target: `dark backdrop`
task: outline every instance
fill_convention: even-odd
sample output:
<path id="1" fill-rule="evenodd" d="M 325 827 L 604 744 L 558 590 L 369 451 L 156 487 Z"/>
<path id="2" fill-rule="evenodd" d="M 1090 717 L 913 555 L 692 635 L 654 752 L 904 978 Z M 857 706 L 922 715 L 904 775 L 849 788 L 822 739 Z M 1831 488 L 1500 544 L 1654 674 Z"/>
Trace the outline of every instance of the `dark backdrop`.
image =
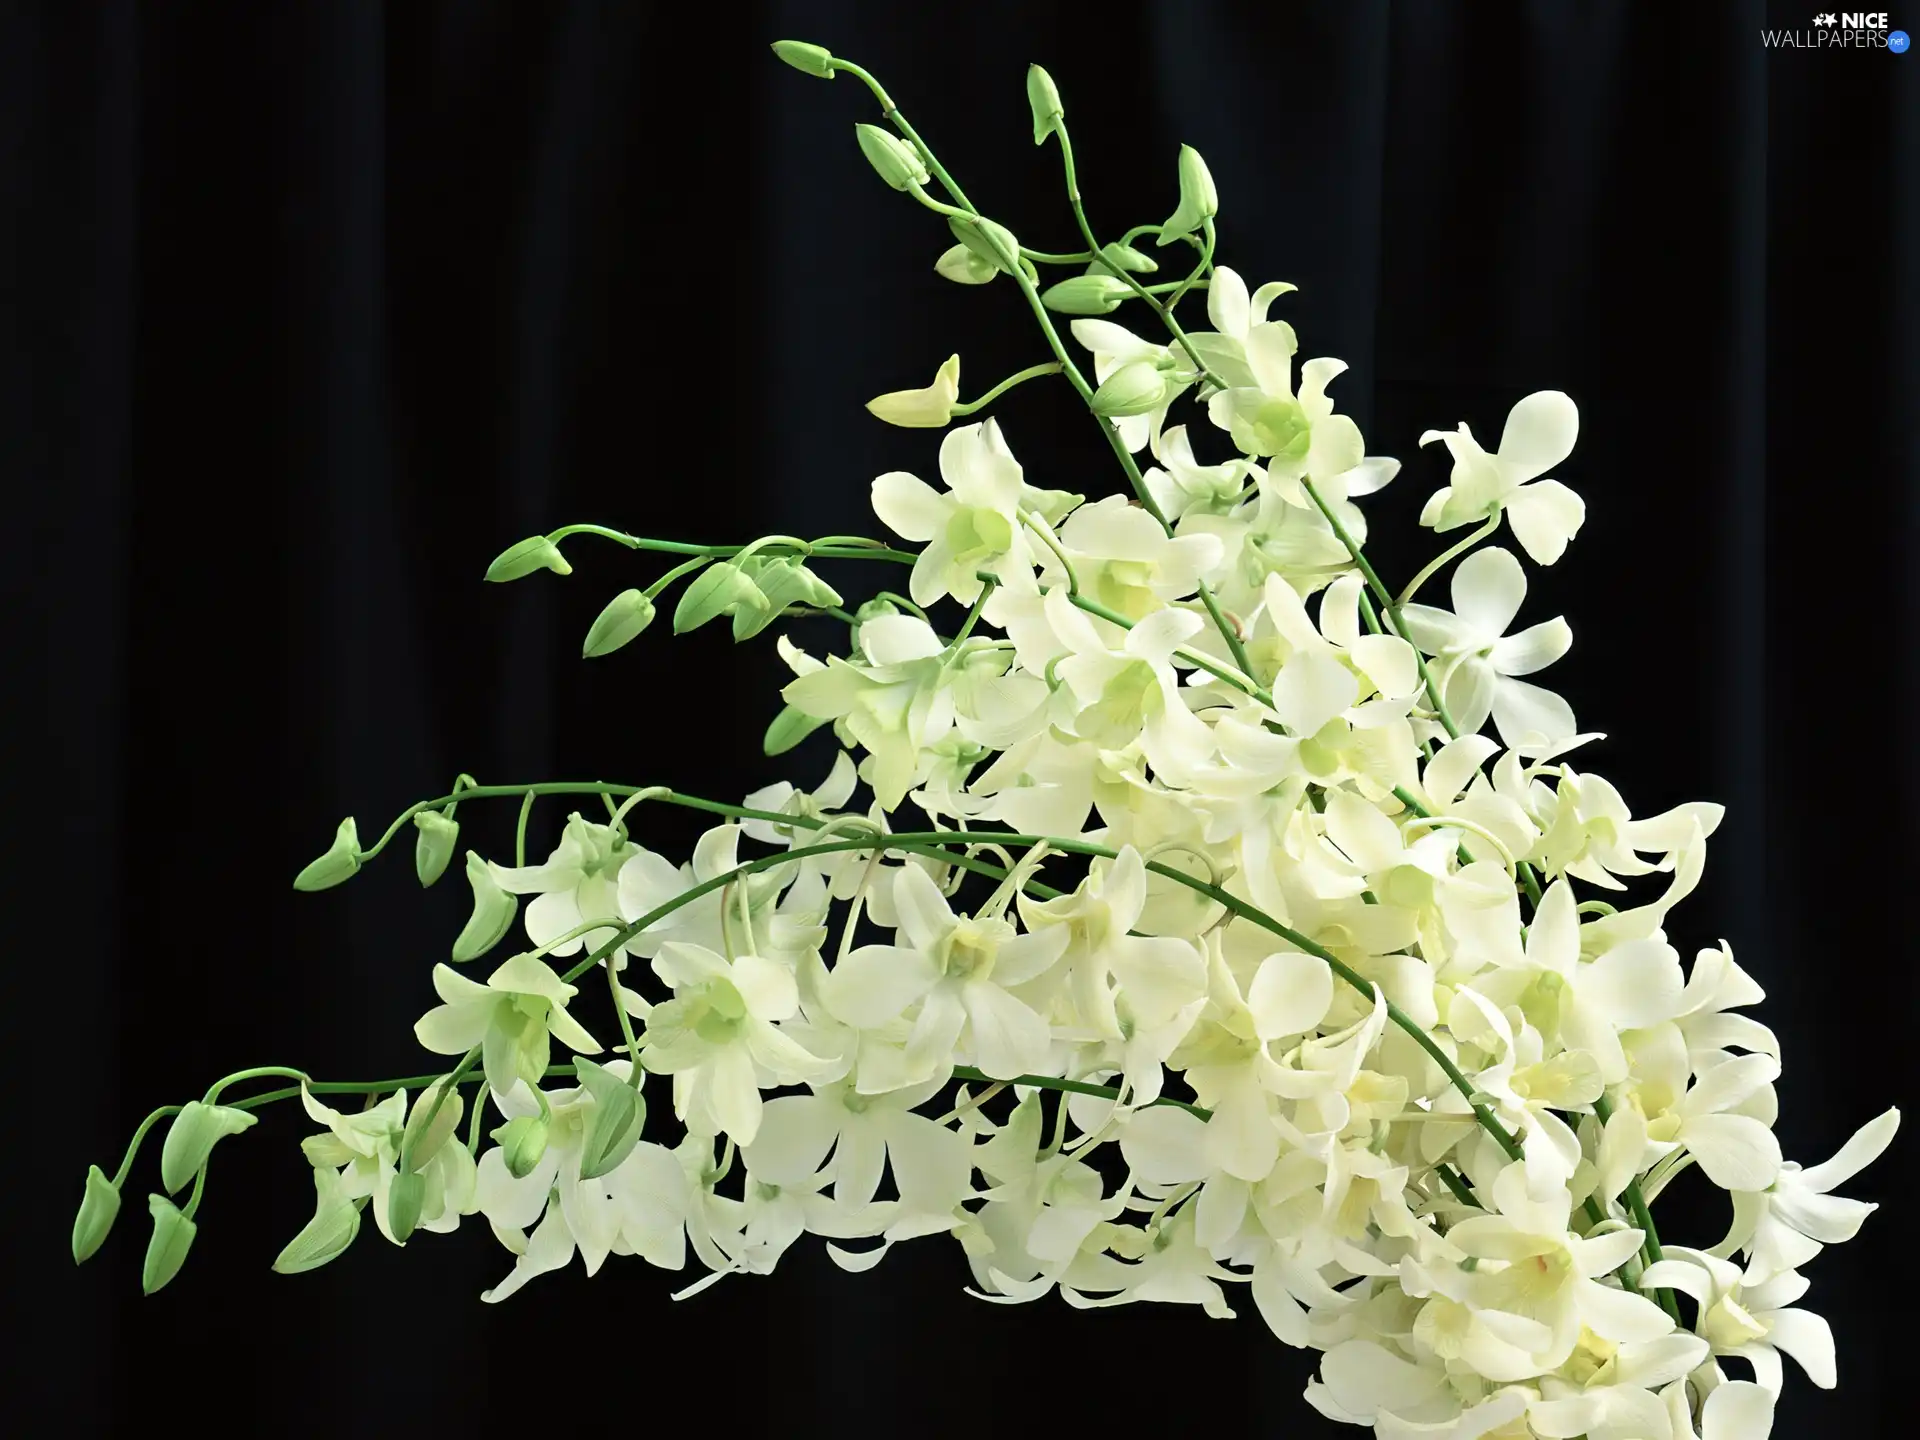
<path id="1" fill-rule="evenodd" d="M 1174 1308 L 986 1307 L 949 1241 L 903 1248 L 873 1276 L 843 1276 L 804 1241 L 772 1280 L 734 1279 L 683 1305 L 638 1261 L 546 1278 L 499 1310 L 476 1298 L 506 1267 L 482 1223 L 396 1251 L 368 1232 L 343 1262 L 294 1280 L 266 1268 L 311 1204 L 298 1117 L 282 1111 L 221 1153 L 188 1269 L 161 1297 L 138 1296 L 147 1169 L 105 1254 L 75 1273 L 64 1252 L 86 1162 L 113 1166 L 136 1117 L 234 1065 L 282 1061 L 340 1077 L 417 1069 L 408 1027 L 466 903 L 458 877 L 421 897 L 402 851 L 321 898 L 287 887 L 347 812 L 369 833 L 465 768 L 487 780 L 611 776 L 735 796 L 783 771 L 757 751 L 781 671 L 770 644 L 654 632 L 615 659 L 582 664 L 577 642 L 608 595 L 658 571 L 618 548 L 576 541 L 574 576 L 484 587 L 484 563 L 514 538 L 580 519 L 702 541 L 870 529 L 867 481 L 888 467 L 934 473 L 935 437 L 873 423 L 860 402 L 925 378 L 956 347 L 978 384 L 1042 354 L 1010 289 L 960 290 L 932 275 L 944 230 L 870 174 L 849 133 L 873 108 L 852 80 L 822 85 L 774 62 L 765 42 L 798 34 L 874 68 L 975 197 L 1031 244 L 1071 245 L 1053 152 L 1031 147 L 1021 75 L 1037 58 L 1064 89 L 1096 226 L 1107 232 L 1170 212 L 1177 142 L 1205 152 L 1224 198 L 1223 257 L 1255 281 L 1283 276 L 1306 352 L 1347 358 L 1341 401 L 1408 471 L 1372 508 L 1383 570 L 1404 578 L 1430 548 L 1410 519 L 1445 471 L 1417 434 L 1466 419 L 1491 438 L 1517 396 L 1559 386 L 1581 403 L 1582 444 L 1560 473 L 1589 499 L 1588 526 L 1530 603 L 1570 614 L 1578 642 L 1555 676 L 1605 743 L 1587 754 L 1643 814 L 1695 796 L 1729 804 L 1704 885 L 1672 927 L 1685 953 L 1725 935 L 1765 987 L 1787 1051 L 1780 1134 L 1810 1164 L 1911 1084 L 1914 548 L 1920 58 L 1762 49 L 1762 25 L 1807 26 L 1808 5 L 1710 4 L 964 4 L 9 5 L 0 50 L 0 193 L 5 205 L 0 411 L 10 621 L 7 841 L 9 1309 L 24 1312 L 7 1399 L 31 1435 L 131 1432 L 144 1414 L 204 1417 L 214 1433 L 505 1433 L 509 1421 L 670 1424 L 660 1407 L 698 1407 L 716 1432 L 1028 1429 L 1063 1405 L 1080 1427 L 1322 1429 L 1298 1397 L 1310 1359 L 1275 1344 L 1245 1299 L 1233 1324 Z M 1810 1269 L 1841 1346 L 1837 1397 L 1794 1380 L 1778 1434 L 1888 1432 L 1897 1389 L 1888 1290 L 1912 1263 L 1887 1213 Z M 1063 387 L 1028 386 L 998 412 L 1033 481 L 1105 494 L 1119 479 Z M 1912 1136 L 1849 1193 L 1912 1203 Z M 467 834 L 497 852 L 512 816 L 473 808 Z M 690 817 L 646 813 L 651 843 L 685 846 Z"/>

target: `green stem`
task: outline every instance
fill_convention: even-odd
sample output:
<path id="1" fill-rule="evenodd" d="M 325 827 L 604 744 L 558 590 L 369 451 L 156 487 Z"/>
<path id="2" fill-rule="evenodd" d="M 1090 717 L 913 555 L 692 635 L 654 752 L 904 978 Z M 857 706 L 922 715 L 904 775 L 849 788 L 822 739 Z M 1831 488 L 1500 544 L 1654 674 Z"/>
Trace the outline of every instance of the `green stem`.
<path id="1" fill-rule="evenodd" d="M 1423 584 L 1450 561 L 1490 536 L 1498 529 L 1501 516 L 1497 508 L 1485 524 L 1442 552 L 1418 571 L 1396 598 L 1395 605 L 1401 607 L 1409 604 Z"/>
<path id="2" fill-rule="evenodd" d="M 654 582 L 646 587 L 643 593 L 650 600 L 657 599 L 671 583 L 684 575 L 700 569 L 710 563 L 706 557 L 697 557 L 673 566 Z"/>
<path id="3" fill-rule="evenodd" d="M 123 1185 L 145 1138 L 155 1124 L 161 1120 L 178 1114 L 184 1107 L 177 1105 L 169 1105 L 156 1108 L 139 1124 L 130 1141 L 112 1183 L 117 1190 Z M 245 1102 L 240 1102 L 232 1108 L 249 1108 Z"/>
<path id="4" fill-rule="evenodd" d="M 1658 1231 L 1638 1180 L 1629 1180 L 1624 1192 L 1624 1198 L 1637 1226 L 1643 1233 L 1642 1255 L 1648 1265 L 1660 1262 L 1664 1255 Z M 1678 1305 L 1671 1290 L 1661 1288 L 1654 1292 L 1660 1303 L 1677 1326 L 1681 1321 Z M 1604 1092 L 1594 1100 L 1593 1110 L 1603 1126 L 1614 1111 L 1610 1098 Z"/>
<path id="5" fill-rule="evenodd" d="M 305 1073 L 299 1070 L 280 1066 L 262 1066 L 239 1071 L 220 1079 L 210 1086 L 203 1098 L 203 1103 L 211 1105 L 217 1102 L 221 1093 L 229 1086 L 250 1079 L 268 1077 L 278 1077 L 305 1079 Z"/>
<path id="6" fill-rule="evenodd" d="M 977 412 L 1008 391 L 1030 379 L 1061 373 L 1062 366 L 1056 361 L 1038 364 L 1026 368 L 1005 379 L 972 402 L 951 406 L 951 414 L 955 416 L 966 416 Z"/>
<path id="7" fill-rule="evenodd" d="M 1155 291 L 1163 288 L 1178 290 L 1178 285 L 1150 289 L 1142 285 L 1122 267 L 1108 266 L 1112 273 L 1152 309 L 1185 352 L 1202 379 L 1220 390 L 1226 388 L 1208 369 L 1194 348 L 1189 337 L 1165 305 L 1156 298 Z M 1097 255 L 1101 248 L 1088 221 L 1078 186 L 1074 156 L 1068 129 L 1064 120 L 1058 120 L 1054 132 L 1059 143 L 1069 200 L 1077 223 L 1090 251 Z"/>
<path id="8" fill-rule="evenodd" d="M 1096 257 L 1093 253 L 1087 252 L 1056 253 L 1039 251 L 1023 246 L 1020 251 L 1023 258 L 1039 264 L 1071 265 L 1091 263 Z"/>
<path id="9" fill-rule="evenodd" d="M 584 523 L 565 526 L 546 537 L 555 543 L 574 534 L 588 534 L 611 540 L 631 549 L 714 559 L 731 558 L 750 547 L 746 545 L 704 545 L 663 540 L 633 535 L 597 525 Z M 832 536 L 816 541 L 781 539 L 771 547 L 813 558 L 882 559 L 911 565 L 917 558 L 914 554 L 895 549 L 883 543 L 858 537 Z"/>
<path id="10" fill-rule="evenodd" d="M 520 809 L 516 826 L 515 845 L 515 864 L 518 869 L 526 865 L 525 850 L 526 830 L 537 792 L 530 787 L 526 792 Z M 608 792 L 602 791 L 603 796 Z"/>

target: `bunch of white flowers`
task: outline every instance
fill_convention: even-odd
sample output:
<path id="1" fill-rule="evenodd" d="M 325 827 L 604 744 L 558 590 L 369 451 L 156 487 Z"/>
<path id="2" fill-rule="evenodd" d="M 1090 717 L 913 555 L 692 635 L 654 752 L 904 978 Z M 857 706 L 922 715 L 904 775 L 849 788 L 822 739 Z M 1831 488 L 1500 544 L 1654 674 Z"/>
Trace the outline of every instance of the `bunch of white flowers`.
<path id="1" fill-rule="evenodd" d="M 169 1116 L 144 1285 L 165 1285 L 191 1246 L 209 1151 L 272 1100 L 298 1095 L 312 1119 L 317 1208 L 275 1267 L 306 1270 L 342 1253 L 367 1210 L 394 1244 L 480 1214 L 513 1259 L 491 1302 L 578 1258 L 591 1274 L 613 1254 L 719 1277 L 768 1271 L 808 1231 L 848 1270 L 874 1268 L 894 1242 L 943 1232 L 959 1241 L 983 1299 L 1093 1306 L 1162 1300 L 1230 1317 L 1238 1284 L 1280 1342 L 1324 1351 L 1308 1403 L 1381 1436 L 1732 1440 L 1767 1435 L 1786 1353 L 1820 1387 L 1835 1384 L 1834 1345 L 1798 1271 L 1825 1246 L 1851 1238 L 1873 1207 L 1832 1193 L 1891 1142 L 1898 1112 L 1870 1121 L 1825 1165 L 1787 1163 L 1773 1134 L 1780 1046 L 1746 1010 L 1764 997 L 1724 944 L 1684 961 L 1665 923 L 1698 881 L 1722 808 L 1699 802 L 1643 818 L 1578 755 L 1595 737 L 1535 677 L 1570 648 L 1566 621 L 1525 617 L 1526 569 L 1492 539 L 1505 521 L 1533 564 L 1556 562 L 1583 523 L 1582 500 L 1549 474 L 1575 446 L 1575 403 L 1552 390 L 1519 401 L 1491 453 L 1463 425 L 1440 433 L 1454 463 L 1421 521 L 1469 532 L 1396 594 L 1368 563 L 1358 500 L 1396 477 L 1329 393 L 1342 362 L 1306 359 L 1274 305 L 1291 285 L 1249 285 L 1214 258 L 1216 193 L 1198 154 L 1183 150 L 1175 215 L 1100 244 L 1080 203 L 1059 94 L 1037 66 L 1028 77 L 1036 141 L 1057 140 L 1084 249 L 1034 252 L 976 209 L 868 74 L 810 45 L 775 46 L 798 69 L 867 83 L 895 129 L 860 126 L 860 146 L 884 179 L 950 224 L 943 276 L 1018 288 L 1053 354 L 1006 383 L 1058 375 L 1080 395 L 1131 488 L 1099 499 L 1033 486 L 992 418 L 947 431 L 936 485 L 902 472 L 872 482 L 873 511 L 896 539 L 768 537 L 742 547 L 680 544 L 574 525 L 506 551 L 488 578 L 570 570 L 558 544 L 578 532 L 685 558 L 650 586 L 615 597 L 586 638 L 589 656 L 625 646 L 677 582 L 676 632 L 726 615 L 742 640 L 784 616 L 830 614 L 848 627 L 845 654 L 778 645 L 793 674 L 765 745 L 775 755 L 828 725 L 841 748 L 818 789 L 778 783 L 728 805 L 653 786 L 457 783 L 362 848 L 352 820 L 295 884 L 317 890 L 346 880 L 412 822 L 421 881 L 433 884 L 458 850 L 457 806 L 501 796 L 523 799 L 513 865 L 466 853 L 474 906 L 415 1035 L 452 1069 L 398 1080 L 325 1084 L 285 1067 L 241 1072 L 143 1124 L 116 1178 L 92 1171 L 73 1239 L 80 1260 L 104 1241 L 141 1137 Z M 1662 1244 L 1650 1205 L 1692 1167 L 1731 1197 L 1732 1228 L 1704 1249 Z M 869 408 L 891 423 L 943 427 L 991 402 L 960 403 L 957 356 L 927 389 L 879 397 Z M 719 818 L 682 862 L 634 836 L 641 802 L 695 807 Z M 605 817 L 574 813 L 544 863 L 524 856 L 528 809 L 548 794 L 599 796 Z M 849 611 L 813 565 L 851 560 L 911 567 L 909 579 Z M 478 980 L 464 972 L 519 924 L 527 944 Z M 1144 312 L 1163 342 L 1099 317 L 1126 303 Z M 1453 561 L 1450 609 L 1412 599 Z M 268 1074 L 298 1083 L 227 1103 L 226 1089 Z M 1183 328 L 1180 300 L 1204 290 L 1208 328 Z M 1136 239 L 1184 261 L 1169 283 Z M 1042 289 L 1040 266 L 1080 271 Z"/>

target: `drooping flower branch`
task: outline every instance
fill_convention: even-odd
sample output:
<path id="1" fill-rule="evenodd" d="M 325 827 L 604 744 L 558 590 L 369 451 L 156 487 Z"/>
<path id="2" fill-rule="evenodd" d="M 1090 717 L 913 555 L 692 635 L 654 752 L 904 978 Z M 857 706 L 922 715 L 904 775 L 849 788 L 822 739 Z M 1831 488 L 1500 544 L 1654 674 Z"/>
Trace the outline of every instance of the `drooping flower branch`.
<path id="1" fill-rule="evenodd" d="M 724 618 L 743 642 L 787 618 L 828 617 L 847 628 L 844 654 L 776 642 L 793 675 L 765 735 L 770 757 L 829 727 L 839 749 L 816 789 L 781 781 L 730 804 L 654 785 L 458 782 L 363 845 L 351 818 L 295 886 L 342 884 L 412 826 L 420 882 L 438 882 L 460 850 L 460 806 L 518 799 L 512 864 L 465 852 L 473 905 L 415 1037 L 451 1068 L 377 1082 L 320 1082 L 281 1066 L 239 1072 L 143 1121 L 114 1177 L 92 1169 L 72 1241 L 79 1261 L 105 1242 L 145 1137 L 167 1121 L 143 1286 L 167 1285 L 190 1253 L 213 1148 L 296 1096 L 314 1123 L 315 1214 L 275 1261 L 287 1273 L 326 1264 L 351 1246 L 365 1213 L 397 1245 L 481 1213 L 514 1260 L 493 1301 L 579 1256 L 591 1274 L 614 1254 L 721 1276 L 766 1273 L 807 1232 L 851 1271 L 875 1267 L 897 1240 L 957 1237 L 984 1299 L 1091 1307 L 1154 1299 L 1232 1315 L 1227 1287 L 1243 1284 L 1278 1340 L 1325 1351 L 1308 1402 L 1384 1436 L 1763 1437 L 1789 1353 L 1818 1385 L 1836 1381 L 1826 1322 L 1798 1308 L 1801 1266 L 1856 1231 L 1872 1207 L 1831 1193 L 1892 1141 L 1898 1111 L 1873 1119 L 1824 1166 L 1786 1163 L 1771 1130 L 1780 1045 L 1745 1009 L 1764 997 L 1723 945 L 1683 965 L 1665 924 L 1698 882 L 1721 807 L 1700 802 L 1637 819 L 1613 785 L 1569 759 L 1592 741 L 1563 699 L 1531 680 L 1572 644 L 1562 618 L 1514 628 L 1528 590 L 1522 561 L 1492 541 L 1505 525 L 1533 564 L 1556 563 L 1583 525 L 1584 502 L 1555 478 L 1578 433 L 1573 400 L 1545 390 L 1514 405 L 1491 453 L 1466 427 L 1434 432 L 1453 462 L 1420 523 L 1464 534 L 1394 593 L 1368 560 L 1362 499 L 1397 477 L 1328 393 L 1342 362 L 1308 358 L 1274 308 L 1292 285 L 1249 286 L 1216 258 L 1218 194 L 1198 152 L 1181 149 L 1174 214 L 1102 241 L 1080 195 L 1064 103 L 1044 70 L 1027 77 L 1036 144 L 1057 144 L 1080 251 L 1032 250 L 972 203 L 871 75 L 815 46 L 783 41 L 774 50 L 802 72 L 864 83 L 890 126 L 857 126 L 858 147 L 883 180 L 947 223 L 937 273 L 961 285 L 1012 284 L 1037 323 L 1048 354 L 963 403 L 960 356 L 867 407 L 890 424 L 942 429 L 939 487 L 900 471 L 873 480 L 872 509 L 891 535 L 694 544 L 575 524 L 510 546 L 487 579 L 570 572 L 563 542 L 595 536 L 675 562 L 609 601 L 582 644 L 588 658 L 618 653 L 646 630 L 673 586 L 676 633 Z M 950 429 L 1018 385 L 1062 378 L 1080 400 L 1127 482 L 1100 499 L 1031 485 L 993 418 Z M 1650 1206 L 1690 1166 L 1732 1197 L 1733 1228 L 1710 1249 L 1663 1243 Z M 636 839 L 660 803 L 718 818 L 683 862 Z M 850 603 L 816 569 L 858 560 L 910 567 L 902 587 Z M 603 821 L 574 811 L 544 862 L 525 853 L 535 802 L 562 795 L 605 806 Z M 462 971 L 520 927 L 527 941 L 481 981 Z M 647 1106 L 651 1076 L 670 1076 L 671 1122 Z M 1452 609 L 1415 599 L 1449 565 Z M 1103 318 L 1131 305 L 1164 341 Z M 1204 293 L 1207 327 L 1178 315 Z"/>

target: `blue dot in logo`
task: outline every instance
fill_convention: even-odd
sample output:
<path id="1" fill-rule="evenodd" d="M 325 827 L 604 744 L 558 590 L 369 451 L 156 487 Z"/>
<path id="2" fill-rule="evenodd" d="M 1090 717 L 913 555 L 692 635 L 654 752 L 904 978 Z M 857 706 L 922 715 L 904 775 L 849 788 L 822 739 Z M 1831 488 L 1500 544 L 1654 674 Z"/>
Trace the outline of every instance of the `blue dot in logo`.
<path id="1" fill-rule="evenodd" d="M 1910 42 L 1908 34 L 1902 30 L 1894 30 L 1888 35 L 1887 46 L 1890 51 L 1896 54 L 1904 53 L 1908 50 Z"/>

